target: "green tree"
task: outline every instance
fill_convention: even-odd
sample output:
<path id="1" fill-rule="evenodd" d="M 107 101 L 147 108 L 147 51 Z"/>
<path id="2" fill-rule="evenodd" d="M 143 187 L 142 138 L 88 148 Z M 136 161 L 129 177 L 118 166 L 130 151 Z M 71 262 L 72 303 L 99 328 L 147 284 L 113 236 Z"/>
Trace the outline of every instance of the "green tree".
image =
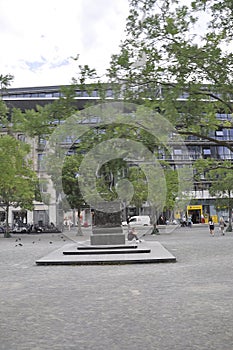
<path id="1" fill-rule="evenodd" d="M 214 197 L 216 197 L 216 207 L 223 208 L 228 208 L 229 225 L 228 226 L 227 231 L 232 232 L 232 221 L 233 199 L 233 175 L 232 171 L 233 167 L 232 163 L 230 161 L 226 161 L 222 162 L 211 159 L 201 160 L 196 161 L 195 166 L 197 170 L 196 177 L 199 178 L 204 175 L 207 181 L 211 183 L 209 190 L 210 194 Z"/>
<path id="2" fill-rule="evenodd" d="M 178 177 L 176 169 L 174 169 L 165 162 L 162 162 L 164 168 L 164 172 L 166 180 L 166 185 L 167 193 L 165 205 L 164 210 L 166 210 L 168 212 L 172 211 L 174 208 L 175 204 L 178 194 Z"/>
<path id="3" fill-rule="evenodd" d="M 9 120 L 8 115 L 9 111 L 5 103 L 2 99 L 2 92 L 3 90 L 8 88 L 13 80 L 14 78 L 13 76 L 9 74 L 5 75 L 0 74 L 0 122 L 1 126 L 9 128 Z"/>
<path id="4" fill-rule="evenodd" d="M 7 75 L 0 74 L 0 89 L 2 90 L 8 88 L 10 86 L 14 79 L 14 76 L 10 74 L 5 74 Z"/>
<path id="5" fill-rule="evenodd" d="M 23 111 L 18 108 L 13 108 L 11 115 L 12 127 L 13 131 L 22 132 L 31 137 L 43 137 L 47 140 L 51 134 L 57 126 L 58 126 L 63 122 L 75 112 L 77 112 L 77 108 L 75 105 L 75 85 L 71 85 L 67 87 L 61 87 L 60 92 L 60 97 L 53 102 L 44 106 L 37 105 L 35 109 L 27 110 Z"/>
<path id="6" fill-rule="evenodd" d="M 149 120 L 146 131 L 143 127 L 142 122 L 144 115 L 148 116 L 148 110 L 140 106 L 134 112 L 134 116 L 133 123 L 127 122 L 124 113 L 119 113 L 113 124 L 111 121 L 112 111 L 107 109 L 107 117 L 104 116 L 102 105 L 99 109 L 92 108 L 84 112 L 85 125 L 82 121 L 82 112 L 78 113 L 74 119 L 69 120 L 58 129 L 53 143 L 56 148 L 48 162 L 48 170 L 56 182 L 56 188 L 58 192 L 62 190 L 61 185 L 61 179 L 56 178 L 60 173 L 59 169 L 62 165 L 60 153 L 65 151 L 60 146 L 69 134 L 71 142 L 70 146 L 76 153 L 76 157 L 80 157 L 79 164 L 83 163 L 83 159 L 88 158 L 88 162 L 85 162 L 85 169 L 81 168 L 84 175 L 79 179 L 85 178 L 85 198 L 87 203 L 94 203 L 96 198 L 97 202 L 102 198 L 108 201 L 115 200 L 119 197 L 124 205 L 129 202 L 139 208 L 150 193 L 149 201 L 151 206 L 155 205 L 157 211 L 161 212 L 163 203 L 169 210 L 174 204 L 179 192 L 178 185 L 179 180 L 176 171 L 165 167 L 165 162 L 159 166 L 158 158 L 153 155 L 159 152 L 160 147 L 166 145 L 168 134 L 167 130 L 164 124 L 157 123 L 156 136 L 152 136 L 150 126 L 154 124 L 154 112 Z M 101 122 L 91 127 L 88 126 L 88 116 L 94 115 L 98 117 L 99 110 L 101 110 L 100 117 Z M 166 182 L 162 171 L 163 167 L 166 171 L 170 194 L 166 190 Z M 86 126 L 86 132 L 81 130 L 81 136 L 77 138 L 77 134 L 80 134 L 80 129 Z M 72 188 L 68 186 L 67 196 L 72 192 Z M 126 194 L 127 191 L 133 193 L 133 199 L 130 194 Z M 103 165 L 103 154 L 106 160 Z M 74 165 L 70 163 L 70 171 Z M 93 192 L 93 184 L 97 185 L 96 186 Z M 148 191 L 148 184 L 152 184 Z M 110 124 L 107 123 L 108 119 L 110 117 Z M 74 179 L 73 174 L 71 177 L 73 183 Z M 170 152 L 169 147 L 167 147 L 167 152 Z M 130 182 L 133 186 L 128 186 Z M 160 192 L 163 187 L 163 193 Z M 134 165 L 138 163 L 138 167 Z M 80 185 L 76 181 L 75 184 Z"/>
<path id="7" fill-rule="evenodd" d="M 66 198 L 72 210 L 73 209 L 78 209 L 78 233 L 81 234 L 80 219 L 81 209 L 89 206 L 87 206 L 80 190 L 79 183 L 78 184 L 79 167 L 82 160 L 82 157 L 75 155 L 65 157 L 64 165 L 62 169 L 62 180 L 63 190 L 66 196 Z M 52 179 L 56 186 L 57 178 L 52 174 Z"/>
<path id="8" fill-rule="evenodd" d="M 134 193 L 130 204 L 135 206 L 137 210 L 137 215 L 139 215 L 139 211 L 143 204 L 146 200 L 148 196 L 148 188 L 146 178 L 144 173 L 141 168 L 140 168 L 136 166 L 133 166 L 128 169 L 128 175 L 127 177 L 132 185 L 133 185 Z"/>
<path id="9" fill-rule="evenodd" d="M 75 109 L 74 99 L 75 95 L 74 86 L 62 89 L 62 95 L 58 100 L 51 104 L 44 107 L 37 106 L 36 110 L 28 110 L 24 112 L 16 109 L 13 111 L 12 118 L 14 130 L 23 132 L 32 137 L 41 137 L 48 138 L 56 127 L 60 125 L 62 120 L 66 120 L 74 113 Z M 98 125 L 89 131 L 76 143 L 73 134 L 72 139 L 75 144 L 76 152 L 80 157 L 98 144 L 109 139 L 120 138 L 124 138 L 142 143 L 147 149 L 153 153 L 157 151 L 161 143 L 150 134 L 150 130 L 142 129 L 140 123 L 135 126 L 124 124 L 124 116 L 121 117 L 119 123 L 111 124 L 106 126 L 102 125 Z M 101 175 L 97 180 L 97 187 L 99 192 L 103 195 L 106 200 L 117 199 L 117 190 L 114 186 L 117 184 L 118 172 L 125 166 L 124 159 L 127 154 L 127 150 L 124 156 L 122 153 L 122 158 L 101 166 Z M 133 179 L 135 190 L 133 202 L 138 208 L 148 192 L 141 189 L 145 186 L 142 179 Z M 54 165 L 48 167 L 48 171 L 52 178 L 58 194 L 62 189 L 58 187 L 61 185 L 61 179 L 56 178 L 59 159 L 59 153 L 56 160 L 52 163 Z M 72 192 L 71 187 L 67 186 L 66 196 L 72 201 Z M 64 131 L 64 141 L 68 134 L 66 128 Z M 72 128 L 68 131 L 72 134 Z M 63 128 L 60 130 L 62 135 Z M 171 204 L 167 205 L 170 209 Z M 155 186 L 159 185 L 155 183 Z"/>
<path id="10" fill-rule="evenodd" d="M 0 196 L 2 207 L 5 208 L 6 216 L 6 225 L 7 229 L 4 237 L 9 237 L 9 227 L 8 223 L 9 209 L 10 206 L 18 207 L 19 206 L 23 209 L 33 210 L 33 202 L 35 195 L 35 189 L 37 181 L 36 173 L 32 170 L 32 166 L 31 162 L 28 158 L 28 156 L 30 149 L 28 145 L 17 140 L 10 135 L 0 136 Z"/>
<path id="11" fill-rule="evenodd" d="M 201 139 L 209 140 L 222 145 L 233 151 L 232 145 L 223 140 L 217 140 L 209 133 L 221 127 L 227 128 L 232 127 L 232 119 L 224 121 L 217 118 L 217 113 L 224 113 L 230 116 L 233 112 L 232 95 L 233 95 L 232 84 L 233 59 L 231 42 L 233 35 L 232 27 L 228 24 L 232 16 L 232 2 L 227 0 L 223 1 L 213 0 L 199 1 L 191 1 L 184 4 L 176 0 L 130 0 L 130 13 L 127 20 L 126 29 L 126 38 L 120 46 L 120 53 L 112 55 L 108 76 L 112 83 L 120 85 L 123 96 L 127 99 L 151 106 L 162 113 L 177 129 L 183 135 L 193 135 Z"/>
<path id="12" fill-rule="evenodd" d="M 8 118 L 8 109 L 4 101 L 0 99 L 0 125 L 1 127 L 5 127 L 8 126 L 9 123 Z"/>

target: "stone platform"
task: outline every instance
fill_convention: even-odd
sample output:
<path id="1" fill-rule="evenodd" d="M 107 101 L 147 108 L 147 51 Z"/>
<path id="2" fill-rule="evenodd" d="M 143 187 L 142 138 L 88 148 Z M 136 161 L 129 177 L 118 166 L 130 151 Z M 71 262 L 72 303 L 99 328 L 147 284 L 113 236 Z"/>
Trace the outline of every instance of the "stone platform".
<path id="1" fill-rule="evenodd" d="M 95 245 L 97 246 L 90 245 L 89 241 L 84 242 L 80 242 L 67 244 L 61 248 L 43 257 L 36 261 L 36 265 L 82 265 L 115 264 L 125 264 L 148 263 L 167 263 L 176 262 L 176 258 L 169 252 L 158 242 L 148 242 L 148 241 L 137 243 L 133 242 L 129 242 L 124 245 L 115 245 L 111 246 L 103 245 Z"/>

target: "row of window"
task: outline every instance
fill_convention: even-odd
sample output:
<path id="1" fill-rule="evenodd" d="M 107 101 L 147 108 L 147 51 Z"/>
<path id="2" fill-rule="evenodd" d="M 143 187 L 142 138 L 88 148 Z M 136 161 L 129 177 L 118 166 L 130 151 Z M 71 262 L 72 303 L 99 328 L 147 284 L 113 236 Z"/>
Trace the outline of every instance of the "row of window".
<path id="1" fill-rule="evenodd" d="M 57 87 L 52 87 L 30 88 L 26 91 L 25 89 L 8 89 L 7 92 L 3 91 L 1 93 L 4 99 L 15 99 L 46 98 L 58 98 L 63 96 L 59 86 L 55 86 Z M 104 92 L 97 89 L 90 89 L 84 90 L 76 89 L 76 97 L 89 97 L 98 98 Z M 153 90 L 152 94 L 155 96 L 160 96 L 162 99 L 164 89 L 160 87 L 155 91 Z M 112 88 L 107 88 L 106 86 L 105 93 L 106 97 L 113 97 L 114 93 Z M 188 92 L 184 92 L 179 96 L 178 100 L 187 100 L 190 96 Z M 214 93 L 217 97 L 221 97 L 221 94 Z M 141 88 L 136 87 L 135 90 L 141 90 Z M 212 100 L 215 100 L 214 96 L 209 98 Z M 232 99 L 233 97 L 229 95 L 229 99 Z M 222 118 L 222 114 L 219 114 L 219 117 Z M 143 87 L 143 92 L 145 92 L 145 87 Z M 150 92 L 150 88 L 148 86 L 148 92 Z"/>
<path id="2" fill-rule="evenodd" d="M 210 137 L 217 140 L 228 141 L 233 141 L 233 129 L 224 129 L 219 131 L 215 131 L 215 133 L 210 134 Z M 63 141 L 64 144 L 72 144 L 81 142 L 77 139 L 74 143 L 74 139 L 73 136 L 67 136 Z M 85 121 L 84 123 L 92 124 L 96 124 L 99 122 L 98 117 L 94 117 L 89 120 Z M 202 141 L 193 136 L 189 136 L 186 141 L 192 141 L 195 143 Z M 40 137 L 39 142 L 40 145 L 44 145 L 46 144 L 46 140 L 42 137 Z M 197 147 L 197 149 L 200 149 L 200 146 L 194 146 L 190 146 L 190 150 L 195 150 L 196 148 Z M 100 133 L 104 133 L 106 132 L 102 129 L 95 130 L 97 130 L 96 132 L 100 134 Z"/>
<path id="3" fill-rule="evenodd" d="M 53 91 L 55 92 L 40 92 L 24 93 L 10 94 L 8 91 L 8 94 L 3 96 L 3 100 L 12 99 L 24 99 L 43 98 L 55 98 L 64 97 L 63 93 L 58 91 Z M 89 97 L 96 98 L 100 97 L 99 91 L 95 90 L 88 92 L 90 91 L 82 90 L 77 90 L 76 93 L 76 97 Z M 110 88 L 105 91 L 105 97 L 113 97 L 113 92 Z"/>
<path id="4" fill-rule="evenodd" d="M 160 150 L 158 157 L 160 159 L 174 161 L 185 161 L 196 160 L 202 158 L 206 159 L 209 158 L 219 159 L 226 160 L 233 160 L 233 152 L 231 152 L 228 148 L 221 146 L 215 146 L 207 148 L 202 148 L 202 149 L 197 147 L 196 150 L 189 150 L 188 148 L 188 152 L 181 149 L 173 149 L 173 152 L 170 154 L 165 154 L 165 151 L 164 153 Z M 43 159 L 45 155 L 44 153 L 39 153 L 38 156 L 38 170 L 45 170 L 44 166 L 43 165 Z M 75 149 L 70 148 L 67 152 L 67 156 L 75 154 Z"/>

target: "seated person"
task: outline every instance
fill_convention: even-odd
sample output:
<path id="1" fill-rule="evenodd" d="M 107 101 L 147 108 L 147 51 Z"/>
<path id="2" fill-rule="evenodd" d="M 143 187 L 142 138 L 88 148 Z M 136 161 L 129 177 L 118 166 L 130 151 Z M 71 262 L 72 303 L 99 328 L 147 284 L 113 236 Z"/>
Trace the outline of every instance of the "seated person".
<path id="1" fill-rule="evenodd" d="M 128 239 L 129 241 L 133 241 L 131 240 L 136 239 L 136 241 L 140 241 L 141 242 L 138 237 L 136 232 L 135 228 L 130 228 L 128 232 L 127 240 Z"/>

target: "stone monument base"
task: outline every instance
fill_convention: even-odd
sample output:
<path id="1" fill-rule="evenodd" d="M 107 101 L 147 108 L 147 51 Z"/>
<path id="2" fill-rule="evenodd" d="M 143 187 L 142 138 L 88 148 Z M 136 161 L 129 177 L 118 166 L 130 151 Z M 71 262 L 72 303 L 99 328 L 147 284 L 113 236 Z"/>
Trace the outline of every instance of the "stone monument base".
<path id="1" fill-rule="evenodd" d="M 93 231 L 91 236 L 90 237 L 90 241 L 91 245 L 124 245 L 125 243 L 125 235 L 121 227 L 105 227 L 107 228 L 101 227 L 97 227 L 99 228 L 93 228 Z"/>

